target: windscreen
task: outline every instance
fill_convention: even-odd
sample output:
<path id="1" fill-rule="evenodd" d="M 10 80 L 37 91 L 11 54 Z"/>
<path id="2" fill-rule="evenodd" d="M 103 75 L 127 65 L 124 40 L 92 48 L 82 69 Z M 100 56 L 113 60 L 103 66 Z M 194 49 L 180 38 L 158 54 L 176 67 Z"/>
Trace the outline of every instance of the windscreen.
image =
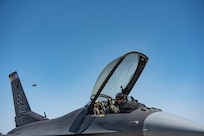
<path id="1" fill-rule="evenodd" d="M 136 53 L 131 53 L 125 56 L 125 57 L 115 70 L 103 88 L 100 94 L 106 95 L 110 97 L 115 98 L 116 94 L 120 92 L 121 92 L 121 87 L 124 88 L 126 87 L 131 80 L 133 76 L 136 71 L 138 65 L 139 59 L 140 56 Z M 96 82 L 92 92 L 91 97 L 95 96 L 95 95 L 106 78 L 108 74 L 109 74 L 120 59 L 121 58 L 118 58 L 107 65 L 99 76 Z"/>

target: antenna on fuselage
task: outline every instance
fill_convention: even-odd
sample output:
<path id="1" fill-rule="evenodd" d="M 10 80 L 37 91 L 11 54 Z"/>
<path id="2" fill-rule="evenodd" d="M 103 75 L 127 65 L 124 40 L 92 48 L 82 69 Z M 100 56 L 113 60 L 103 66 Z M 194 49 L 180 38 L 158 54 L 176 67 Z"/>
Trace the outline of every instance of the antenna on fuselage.
<path id="1" fill-rule="evenodd" d="M 44 117 L 47 118 L 46 113 L 45 111 L 44 113 Z"/>

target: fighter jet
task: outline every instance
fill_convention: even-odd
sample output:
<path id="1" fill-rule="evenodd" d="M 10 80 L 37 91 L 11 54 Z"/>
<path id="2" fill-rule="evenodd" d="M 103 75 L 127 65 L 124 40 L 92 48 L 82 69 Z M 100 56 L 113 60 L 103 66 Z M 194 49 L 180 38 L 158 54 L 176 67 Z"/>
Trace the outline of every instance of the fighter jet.
<path id="1" fill-rule="evenodd" d="M 30 86 L 35 87 L 37 86 L 37 84 L 33 84 Z"/>
<path id="2" fill-rule="evenodd" d="M 16 128 L 7 133 L 12 136 L 21 135 L 32 136 L 30 135 L 46 136 L 50 135 L 55 136 L 63 135 L 78 136 L 84 135 L 89 136 L 204 136 L 204 127 L 201 126 L 189 120 L 164 112 L 160 109 L 147 107 L 146 105 L 141 103 L 129 94 L 142 72 L 148 60 L 148 57 L 142 53 L 134 51 L 133 52 L 129 52 L 117 58 L 111 62 L 103 69 L 96 82 L 90 97 L 90 101 L 85 106 L 63 116 L 55 119 L 49 119 L 32 111 L 30 107 L 18 76 L 17 72 L 12 72 L 9 76 L 11 83 L 16 117 L 15 118 Z"/>

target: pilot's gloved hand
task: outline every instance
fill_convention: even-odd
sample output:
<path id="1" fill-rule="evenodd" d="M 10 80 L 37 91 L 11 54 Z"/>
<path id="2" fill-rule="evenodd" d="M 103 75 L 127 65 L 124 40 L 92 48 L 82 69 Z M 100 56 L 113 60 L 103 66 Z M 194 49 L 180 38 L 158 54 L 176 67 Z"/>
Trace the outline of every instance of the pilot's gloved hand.
<path id="1" fill-rule="evenodd" d="M 119 108 L 114 105 L 110 105 L 110 109 L 111 109 L 113 113 L 119 113 L 120 112 Z"/>

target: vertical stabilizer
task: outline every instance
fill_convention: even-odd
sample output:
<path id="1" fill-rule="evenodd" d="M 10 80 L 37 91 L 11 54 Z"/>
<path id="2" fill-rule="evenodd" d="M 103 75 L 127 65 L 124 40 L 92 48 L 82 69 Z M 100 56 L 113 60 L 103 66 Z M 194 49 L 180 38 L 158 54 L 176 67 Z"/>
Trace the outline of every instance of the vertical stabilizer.
<path id="1" fill-rule="evenodd" d="M 9 76 L 11 83 L 13 96 L 15 111 L 16 117 L 19 116 L 20 116 L 27 112 L 31 111 L 30 107 L 25 94 L 19 78 L 17 72 L 14 72 L 9 75 Z"/>
<path id="2" fill-rule="evenodd" d="M 15 116 L 16 127 L 27 124 L 37 121 L 48 119 L 36 113 L 32 112 L 30 106 L 28 102 L 22 86 L 20 80 L 16 71 L 12 73 L 9 76 L 11 83 L 13 98 L 15 111 L 16 117 Z"/>

